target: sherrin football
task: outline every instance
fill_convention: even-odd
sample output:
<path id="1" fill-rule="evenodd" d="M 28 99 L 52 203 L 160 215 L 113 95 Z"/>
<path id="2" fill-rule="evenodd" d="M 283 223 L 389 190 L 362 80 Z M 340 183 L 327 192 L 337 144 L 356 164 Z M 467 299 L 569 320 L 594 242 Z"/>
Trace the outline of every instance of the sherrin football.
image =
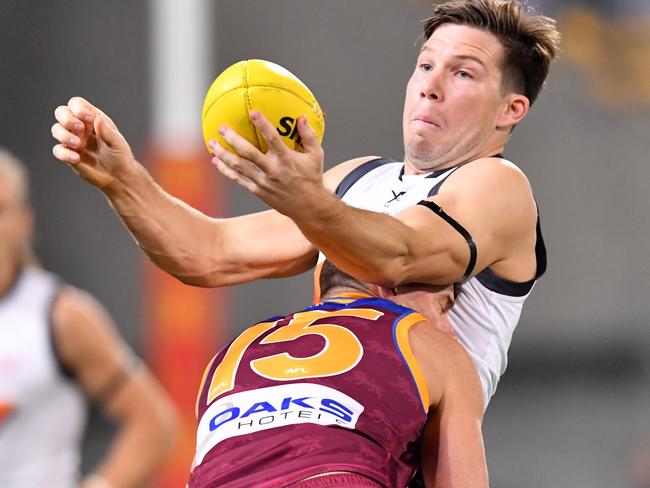
<path id="1" fill-rule="evenodd" d="M 220 135 L 218 130 L 221 125 L 227 125 L 263 152 L 267 152 L 267 146 L 262 136 L 249 119 L 250 110 L 258 110 L 274 125 L 285 143 L 292 149 L 301 150 L 302 146 L 297 127 L 297 119 L 302 115 L 306 116 L 309 124 L 321 142 L 323 137 L 325 126 L 324 116 L 319 104 L 309 88 L 298 78 L 285 68 L 269 61 L 254 59 L 241 61 L 225 69 L 210 86 L 205 98 L 202 111 L 202 128 L 206 147 L 210 140 L 216 140 L 229 150 L 235 152 Z"/>

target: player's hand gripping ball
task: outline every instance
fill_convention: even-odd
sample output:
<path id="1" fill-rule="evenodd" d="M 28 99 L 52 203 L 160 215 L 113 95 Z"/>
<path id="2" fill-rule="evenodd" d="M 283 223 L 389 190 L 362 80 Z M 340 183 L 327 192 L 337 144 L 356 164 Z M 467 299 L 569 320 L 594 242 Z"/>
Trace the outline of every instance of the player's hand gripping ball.
<path id="1" fill-rule="evenodd" d="M 297 127 L 297 119 L 303 114 L 321 142 L 324 134 L 325 124 L 323 112 L 314 96 L 304 83 L 286 69 L 274 63 L 254 59 L 239 62 L 229 67 L 218 76 L 207 92 L 202 111 L 202 126 L 204 139 L 209 151 L 209 140 L 216 140 L 224 147 L 232 152 L 236 152 L 220 135 L 218 130 L 221 125 L 226 125 L 265 153 L 268 149 L 266 143 L 249 118 L 250 110 L 256 110 L 262 113 L 276 128 L 283 140 L 291 149 L 301 150 L 302 146 Z"/>

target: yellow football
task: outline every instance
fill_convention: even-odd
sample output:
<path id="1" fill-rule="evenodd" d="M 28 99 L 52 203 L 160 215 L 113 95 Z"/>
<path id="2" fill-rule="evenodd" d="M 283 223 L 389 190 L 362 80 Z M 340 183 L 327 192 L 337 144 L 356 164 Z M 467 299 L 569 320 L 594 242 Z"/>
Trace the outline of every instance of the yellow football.
<path id="1" fill-rule="evenodd" d="M 325 124 L 323 112 L 313 94 L 305 84 L 288 70 L 274 63 L 262 60 L 253 59 L 238 62 L 224 70 L 211 85 L 205 97 L 202 112 L 202 128 L 206 147 L 210 140 L 216 140 L 229 150 L 235 152 L 218 133 L 219 126 L 227 125 L 263 152 L 267 152 L 267 146 L 262 136 L 249 119 L 250 110 L 258 110 L 273 124 L 286 144 L 292 149 L 301 150 L 302 146 L 297 127 L 297 119 L 302 115 L 306 116 L 309 124 L 321 142 L 324 134 Z"/>

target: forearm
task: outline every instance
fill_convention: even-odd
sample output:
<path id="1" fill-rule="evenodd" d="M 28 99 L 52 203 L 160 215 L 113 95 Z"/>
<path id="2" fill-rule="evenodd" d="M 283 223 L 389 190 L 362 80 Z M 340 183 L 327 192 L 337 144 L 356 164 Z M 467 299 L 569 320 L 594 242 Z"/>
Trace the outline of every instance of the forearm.
<path id="1" fill-rule="evenodd" d="M 305 271 L 315 263 L 317 252 L 305 238 L 291 219 L 275 211 L 268 211 L 230 218 L 219 219 L 208 217 L 180 200 L 166 193 L 137 162 L 135 168 L 113 185 L 103 190 L 111 205 L 129 230 L 139 246 L 156 265 L 185 283 L 190 285 L 212 287 L 233 285 L 264 278 L 294 275 Z"/>
<path id="2" fill-rule="evenodd" d="M 153 179 L 142 166 L 137 163 L 125 175 L 121 175 L 113 184 L 103 190 L 111 205 L 130 232 L 138 245 L 157 266 L 188 284 L 202 285 L 202 276 L 214 265 L 212 256 L 219 255 L 218 243 L 216 239 L 219 222 L 210 218 L 164 191 Z"/>
<path id="3" fill-rule="evenodd" d="M 342 202 L 325 206 L 319 216 L 299 222 L 299 226 L 304 235 L 339 268 L 351 275 L 364 281 L 393 285 L 399 282 L 409 251 L 404 234 L 408 232 L 400 222 L 386 215 L 349 207 Z M 384 237 L 387 231 L 394 238 L 388 239 Z"/>
<path id="4" fill-rule="evenodd" d="M 434 284 L 452 283 L 459 275 L 457 270 L 459 263 L 449 251 L 451 247 L 447 233 L 438 233 L 436 228 L 426 229 L 427 239 L 422 239 L 420 224 L 413 226 L 397 218 L 384 214 L 351 207 L 342 202 L 332 194 L 322 194 L 308 206 L 309 214 L 304 217 L 297 212 L 294 217 L 303 234 L 339 268 L 358 279 L 389 286 L 410 282 L 424 282 Z"/>

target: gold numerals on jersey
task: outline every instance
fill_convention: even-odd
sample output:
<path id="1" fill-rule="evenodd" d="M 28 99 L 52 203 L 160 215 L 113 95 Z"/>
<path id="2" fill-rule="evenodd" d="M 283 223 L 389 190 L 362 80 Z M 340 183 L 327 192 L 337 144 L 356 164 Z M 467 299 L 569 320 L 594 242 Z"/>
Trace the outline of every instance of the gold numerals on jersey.
<path id="1" fill-rule="evenodd" d="M 213 374 L 208 395 L 208 403 L 218 396 L 233 389 L 236 372 L 240 362 L 247 348 L 259 337 L 278 323 L 276 322 L 266 322 L 257 324 L 247 329 L 234 340 L 220 363 Z"/>
<path id="2" fill-rule="evenodd" d="M 315 310 L 296 313 L 287 325 L 276 330 L 263 339 L 259 344 L 270 344 L 288 342 L 310 335 L 319 335 L 325 339 L 325 345 L 317 354 L 307 357 L 296 358 L 285 352 L 255 359 L 250 363 L 252 370 L 262 377 L 278 381 L 284 381 L 331 376 L 344 373 L 355 367 L 363 356 L 363 347 L 355 334 L 344 326 L 322 322 L 314 324 L 318 321 L 338 317 L 355 317 L 374 321 L 381 317 L 384 313 L 371 309 L 358 308 L 333 311 Z M 276 325 L 277 321 L 258 324 L 248 329 L 235 339 L 225 354 L 221 362 L 213 374 L 207 399 L 207 405 L 220 395 L 233 389 L 237 370 L 246 349 L 258 338 Z"/>

